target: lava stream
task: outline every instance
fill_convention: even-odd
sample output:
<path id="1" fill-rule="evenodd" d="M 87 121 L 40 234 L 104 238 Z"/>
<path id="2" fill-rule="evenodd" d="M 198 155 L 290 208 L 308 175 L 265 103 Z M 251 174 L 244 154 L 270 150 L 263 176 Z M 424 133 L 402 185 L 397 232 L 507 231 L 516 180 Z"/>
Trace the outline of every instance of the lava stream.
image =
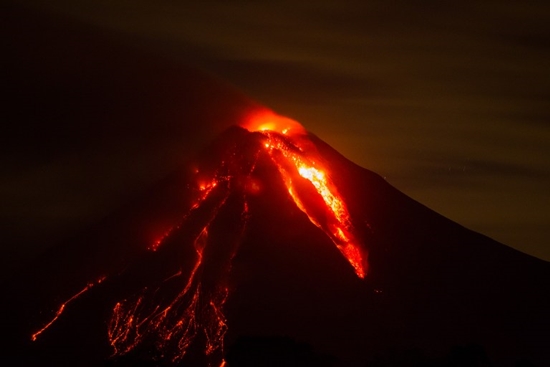
<path id="1" fill-rule="evenodd" d="M 200 196 L 196 199 L 187 213 L 182 219 L 181 221 L 184 222 L 190 214 L 202 204 L 209 196 L 212 191 L 218 184 L 217 180 L 213 179 L 210 183 L 206 184 L 200 184 L 199 187 Z M 180 228 L 179 225 L 170 228 L 148 247 L 148 250 L 155 252 L 168 237 L 176 230 Z"/>
<path id="2" fill-rule="evenodd" d="M 259 131 L 266 139 L 264 146 L 272 160 L 277 166 L 289 193 L 296 204 L 309 218 L 311 222 L 324 231 L 331 239 L 342 254 L 352 266 L 358 278 L 365 278 L 367 267 L 367 263 L 360 248 L 359 243 L 353 234 L 353 228 L 347 208 L 336 187 L 327 173 L 327 169 L 322 166 L 322 159 L 304 133 L 305 131 L 301 125 L 295 121 L 277 115 L 271 112 L 255 113 L 244 126 L 250 131 Z M 308 195 L 302 192 L 296 174 L 311 183 L 324 202 L 326 215 L 319 215 L 314 207 L 308 203 Z M 328 219 L 320 219 L 320 217 L 328 217 Z"/>
<path id="3" fill-rule="evenodd" d="M 218 240 L 210 238 L 210 226 L 216 225 L 216 221 L 230 197 L 230 181 L 240 176 L 242 171 L 233 172 L 233 166 L 225 167 L 230 171 L 224 172 L 223 166 L 217 170 L 209 184 L 199 184 L 199 196 L 180 224 L 167 232 L 151 249 L 155 251 L 173 236 L 177 237 L 177 230 L 187 228 L 188 220 L 194 221 L 191 215 L 209 199 L 210 204 L 217 202 L 210 210 L 204 228 L 193 241 L 195 256 L 194 264 L 191 270 L 187 272 L 180 270 L 168 277 L 156 287 L 142 289 L 140 293 L 129 299 L 118 302 L 114 306 L 111 320 L 108 329 L 108 336 L 116 356 L 123 356 L 142 344 L 159 352 L 161 356 L 178 364 L 188 352 L 192 344 L 200 340 L 199 335 L 204 337 L 203 352 L 210 366 L 222 366 L 226 363 L 223 359 L 224 338 L 228 328 L 223 309 L 229 294 L 229 288 L 225 285 L 233 258 L 242 239 L 248 218 L 247 193 L 231 197 L 240 203 L 243 211 L 240 217 L 234 217 L 236 231 L 233 240 L 224 237 L 224 242 L 230 244 L 226 249 L 210 246 L 211 242 L 218 244 Z M 212 263 L 212 259 L 204 251 L 227 251 L 223 263 Z M 159 300 L 157 295 L 170 294 L 170 289 L 177 289 L 179 283 L 182 289 L 174 295 Z M 256 163 L 257 155 L 245 176 L 249 179 Z M 217 193 L 209 198 L 215 187 Z"/>
<path id="4" fill-rule="evenodd" d="M 31 340 L 36 341 L 38 337 L 57 321 L 64 311 L 68 304 L 69 304 L 75 300 L 90 289 L 97 284 L 99 284 L 107 278 L 105 277 L 101 277 L 95 282 L 89 283 L 82 289 L 60 305 L 53 318 L 42 328 L 31 335 Z"/>

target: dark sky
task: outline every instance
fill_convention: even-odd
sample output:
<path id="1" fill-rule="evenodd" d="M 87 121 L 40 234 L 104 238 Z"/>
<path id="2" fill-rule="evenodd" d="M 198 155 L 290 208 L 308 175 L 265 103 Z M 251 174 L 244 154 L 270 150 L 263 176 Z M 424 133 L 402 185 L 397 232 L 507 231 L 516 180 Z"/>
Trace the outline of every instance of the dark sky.
<path id="1" fill-rule="evenodd" d="M 58 16 L 117 42 L 177 63 L 194 65 L 232 84 L 254 99 L 298 121 L 356 163 L 385 177 L 387 181 L 408 195 L 458 223 L 525 252 L 550 261 L 550 8 L 545 1 L 461 1 L 454 4 L 438 1 L 414 2 L 407 1 L 307 2 L 282 1 L 270 2 L 221 1 L 217 2 L 80 0 L 76 1 L 18 1 L 46 17 Z M 44 176 L 54 192 L 58 186 L 56 178 L 64 175 L 67 153 L 61 159 L 47 161 L 34 170 L 14 171 L 5 179 L 0 193 L 5 204 L 2 215 L 5 219 L 27 196 L 16 187 L 35 185 L 38 169 L 49 172 Z M 43 204 L 18 215 L 40 217 L 40 210 L 48 212 L 55 203 L 42 198 Z M 82 191 L 77 184 L 73 199 L 66 197 L 66 205 L 82 199 Z M 107 185 L 104 191 L 118 195 L 124 190 Z M 165 97 L 175 99 L 179 89 L 165 90 Z M 171 145 L 159 155 L 166 158 L 177 145 Z M 101 213 L 109 205 L 99 205 L 94 213 Z M 69 208 L 65 217 L 75 216 Z"/>

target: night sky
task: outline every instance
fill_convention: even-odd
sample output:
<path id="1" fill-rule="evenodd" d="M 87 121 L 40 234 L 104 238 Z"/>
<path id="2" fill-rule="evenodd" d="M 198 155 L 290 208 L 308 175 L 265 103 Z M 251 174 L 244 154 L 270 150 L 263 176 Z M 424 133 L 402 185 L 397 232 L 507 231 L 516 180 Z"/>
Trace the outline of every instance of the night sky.
<path id="1" fill-rule="evenodd" d="M 452 5 L 443 2 L 371 1 L 298 3 L 290 0 L 268 3 L 233 1 L 190 4 L 182 1 L 17 1 L 27 7 L 2 10 L 12 27 L 1 36 L 5 46 L 15 55 L 11 62 L 21 64 L 19 81 L 24 80 L 32 88 L 38 74 L 42 85 L 56 85 L 55 75 L 48 81 L 49 69 L 66 71 L 60 60 L 74 66 L 59 50 L 73 43 L 77 49 L 89 39 L 110 40 L 122 50 L 133 50 L 175 65 L 190 65 L 219 78 L 221 84 L 229 83 L 254 100 L 295 119 L 354 162 L 385 177 L 389 183 L 426 206 L 471 229 L 545 260 L 550 260 L 550 7 L 543 1 L 462 1 Z M 109 129 L 84 139 L 86 143 L 57 144 L 65 140 L 49 130 L 71 127 L 67 136 L 72 139 L 79 136 L 82 115 L 69 105 L 67 117 L 45 121 L 39 113 L 34 120 L 53 144 L 34 145 L 20 133 L 8 135 L 0 191 L 0 216 L 9 228 L 4 230 L 7 252 L 19 257 L 38 237 L 48 244 L 97 220 L 132 195 L 164 175 L 178 163 L 184 150 L 187 154 L 220 129 L 221 121 L 202 122 L 200 128 L 169 133 L 178 127 L 168 126 L 151 142 L 143 140 L 150 130 L 146 127 L 133 131 L 126 125 L 114 131 L 114 137 L 125 137 L 123 152 Z M 143 97 L 142 104 L 156 104 L 159 109 L 142 116 L 144 121 L 162 111 L 163 98 L 173 102 L 187 97 L 184 77 L 180 88 L 157 88 L 163 93 Z M 61 25 L 48 36 L 35 22 Z M 127 63 L 111 66 L 123 74 L 134 67 Z M 117 118 L 118 107 L 100 105 Z M 39 49 L 26 41 L 43 37 Z M 43 92 L 54 102 L 58 89 Z M 16 118 L 6 126 L 20 126 Z M 96 100 L 85 108 L 93 112 Z M 176 139 L 185 135 L 184 147 Z M 35 74 L 25 72 L 26 68 L 38 70 Z M 91 75 L 96 64 L 90 63 Z"/>

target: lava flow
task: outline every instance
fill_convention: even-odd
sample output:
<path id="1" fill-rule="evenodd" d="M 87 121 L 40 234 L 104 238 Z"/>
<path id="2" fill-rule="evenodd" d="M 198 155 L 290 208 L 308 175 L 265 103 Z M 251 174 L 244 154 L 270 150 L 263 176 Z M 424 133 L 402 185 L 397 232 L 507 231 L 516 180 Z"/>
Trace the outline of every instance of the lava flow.
<path id="1" fill-rule="evenodd" d="M 112 317 L 108 328 L 108 336 L 116 356 L 124 356 L 141 345 L 156 351 L 161 359 L 179 363 L 197 343 L 204 343 L 199 347 L 209 366 L 225 366 L 223 346 L 227 325 L 223 309 L 229 294 L 227 283 L 232 260 L 242 239 L 248 218 L 248 206 L 246 190 L 233 196 L 230 189 L 242 176 L 249 177 L 254 168 L 255 158 L 250 166 L 246 167 L 246 163 L 238 163 L 239 169 L 235 172 L 235 162 L 222 161 L 207 185 L 198 180 L 197 185 L 198 196 L 178 226 L 168 231 L 148 249 L 156 252 L 172 245 L 181 246 L 181 232 L 193 231 L 194 226 L 190 222 L 201 223 L 202 230 L 198 233 L 193 234 L 194 261 L 191 270 L 187 272 L 180 268 L 176 273 L 168 277 L 156 287 L 145 287 L 131 298 L 120 301 L 115 304 Z M 222 223 L 231 223 L 232 232 L 224 232 L 222 247 L 210 246 L 214 242 L 219 245 L 219 238 L 211 239 L 211 232 L 220 232 L 216 227 L 220 222 L 215 220 L 224 216 Z M 231 210 L 235 205 L 240 208 L 242 215 L 235 217 Z"/>
<path id="2" fill-rule="evenodd" d="M 353 234 L 353 229 L 348 211 L 335 185 L 331 180 L 326 168 L 322 164 L 322 159 L 311 142 L 307 139 L 304 128 L 297 122 L 288 118 L 282 117 L 270 112 L 263 112 L 252 115 L 244 127 L 251 131 L 258 131 L 263 134 L 266 139 L 264 146 L 267 150 L 271 158 L 278 168 L 289 193 L 298 207 L 309 217 L 310 221 L 326 233 L 353 267 L 357 276 L 361 278 L 365 278 L 367 265 L 357 240 Z M 321 213 L 312 205 L 308 205 L 311 200 L 307 191 L 302 188 L 299 176 L 311 183 L 324 202 L 325 206 Z"/>
<path id="3" fill-rule="evenodd" d="M 78 292 L 72 296 L 67 300 L 61 304 L 52 319 L 46 324 L 42 328 L 31 335 L 31 340 L 36 341 L 38 337 L 57 321 L 64 311 L 69 304 L 78 298 L 89 290 L 96 285 L 99 284 L 106 279 L 106 277 L 102 277 L 95 282 L 89 283 L 83 288 Z"/>

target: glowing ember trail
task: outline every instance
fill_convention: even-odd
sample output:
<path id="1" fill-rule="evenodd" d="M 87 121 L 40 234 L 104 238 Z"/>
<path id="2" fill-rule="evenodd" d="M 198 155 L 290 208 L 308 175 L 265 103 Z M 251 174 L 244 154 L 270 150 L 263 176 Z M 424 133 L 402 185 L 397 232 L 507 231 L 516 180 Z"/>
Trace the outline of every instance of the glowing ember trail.
<path id="1" fill-rule="evenodd" d="M 275 132 L 285 135 L 290 135 L 305 134 L 306 132 L 302 125 L 296 121 L 276 114 L 269 110 L 265 109 L 263 110 L 258 110 L 253 112 L 248 116 L 247 121 L 244 122 L 243 127 L 250 131 Z"/>
<path id="2" fill-rule="evenodd" d="M 144 305 L 144 299 L 150 294 L 146 288 L 135 300 L 118 302 L 113 309 L 113 316 L 109 325 L 108 336 L 117 356 L 127 353 L 138 345 L 147 334 L 156 333 L 158 342 L 164 344 L 163 346 L 172 352 L 171 360 L 175 361 L 184 356 L 187 348 L 197 332 L 196 311 L 200 295 L 200 283 L 195 276 L 202 261 L 202 255 L 208 236 L 208 231 L 205 227 L 194 243 L 197 258 L 194 266 L 182 291 L 169 303 L 163 306 L 156 304 Z M 177 278 L 181 279 L 181 271 L 166 280 Z"/>
<path id="3" fill-rule="evenodd" d="M 367 263 L 363 256 L 358 243 L 353 234 L 353 229 L 348 211 L 335 186 L 330 179 L 326 169 L 321 166 L 322 159 L 305 134 L 305 131 L 298 122 L 277 115 L 271 112 L 262 112 L 251 115 L 244 127 L 251 131 L 259 131 L 267 138 L 264 146 L 272 159 L 279 169 L 289 193 L 298 207 L 306 214 L 313 223 L 327 234 L 353 267 L 357 276 L 361 278 L 365 278 Z M 304 192 L 296 173 L 302 178 L 310 182 L 325 203 L 328 216 L 318 213 L 314 207 L 308 203 L 308 194 Z"/>
<path id="4" fill-rule="evenodd" d="M 224 249 L 211 249 L 209 232 L 229 199 L 231 192 L 229 188 L 234 177 L 240 176 L 241 172 L 232 172 L 232 164 L 225 168 L 223 161 L 222 165 L 208 184 L 198 182 L 198 196 L 188 213 L 183 217 L 181 224 L 165 233 L 150 249 L 156 251 L 174 234 L 181 228 L 186 228 L 187 221 L 193 221 L 201 218 L 200 208 L 212 206 L 202 230 L 192 242 L 195 253 L 194 265 L 190 271 L 180 270 L 168 277 L 157 287 L 143 288 L 141 292 L 128 299 L 117 302 L 114 306 L 111 320 L 108 327 L 108 336 L 116 357 L 129 353 L 140 345 L 159 352 L 161 357 L 174 363 L 180 363 L 192 347 L 198 343 L 204 343 L 201 349 L 210 366 L 224 366 L 224 338 L 227 331 L 227 321 L 223 312 L 224 305 L 229 295 L 229 288 L 224 285 L 231 267 L 231 262 L 241 241 L 248 218 L 248 203 L 244 192 L 238 199 L 242 206 L 242 215 L 236 218 L 236 231 L 233 240 L 226 238 L 226 242 L 235 244 L 228 247 L 222 264 L 204 255 L 208 251 L 224 251 Z M 255 158 L 245 176 L 249 178 L 251 171 L 255 168 Z M 206 272 L 209 280 L 202 280 Z M 216 281 L 210 280 L 217 272 Z M 159 298 L 159 294 L 172 296 Z M 181 289 L 174 294 L 173 289 Z"/>
<path id="5" fill-rule="evenodd" d="M 55 323 L 62 314 L 67 306 L 72 302 L 90 289 L 97 284 L 99 284 L 107 278 L 102 277 L 93 283 L 89 283 L 82 289 L 71 297 L 66 301 L 60 305 L 54 316 L 46 325 L 36 332 L 31 335 L 31 340 L 36 341 L 39 336 L 44 332 L 52 325 Z"/>

